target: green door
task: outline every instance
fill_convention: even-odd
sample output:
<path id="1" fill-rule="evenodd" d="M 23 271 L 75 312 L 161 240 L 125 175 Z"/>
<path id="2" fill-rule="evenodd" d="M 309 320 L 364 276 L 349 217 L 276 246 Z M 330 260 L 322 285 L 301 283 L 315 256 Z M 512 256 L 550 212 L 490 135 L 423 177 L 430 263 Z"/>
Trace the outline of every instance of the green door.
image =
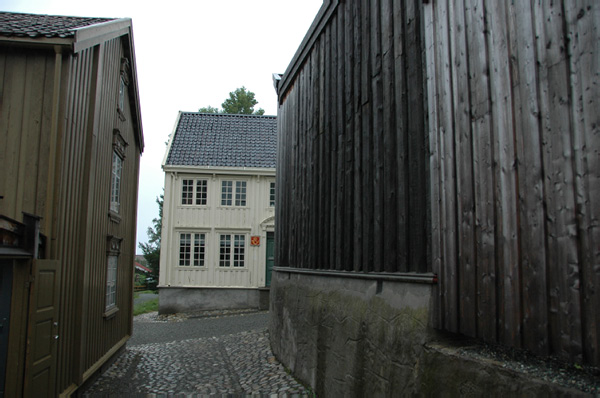
<path id="1" fill-rule="evenodd" d="M 30 311 L 26 377 L 24 397 L 55 397 L 55 384 L 57 343 L 58 307 L 60 274 L 60 262 L 53 260 L 34 260 L 34 276 L 30 301 Z"/>
<path id="2" fill-rule="evenodd" d="M 266 256 L 266 286 L 270 286 L 271 282 L 271 277 L 272 271 L 274 264 L 274 232 L 269 232 L 267 233 Z"/>

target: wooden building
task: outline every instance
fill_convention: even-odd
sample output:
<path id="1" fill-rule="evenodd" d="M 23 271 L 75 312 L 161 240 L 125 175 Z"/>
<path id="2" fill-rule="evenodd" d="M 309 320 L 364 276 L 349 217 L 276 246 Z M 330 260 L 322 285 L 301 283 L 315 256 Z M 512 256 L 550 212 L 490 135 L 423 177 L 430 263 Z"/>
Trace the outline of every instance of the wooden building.
<path id="1" fill-rule="evenodd" d="M 271 339 L 275 353 L 319 394 L 360 396 L 360 391 L 384 395 L 397 390 L 425 395 L 424 390 L 429 355 L 422 346 L 440 330 L 579 363 L 600 364 L 600 290 L 600 230 L 597 224 L 600 199 L 599 115 L 600 97 L 600 3 L 592 0 L 547 2 L 529 1 L 423 0 L 326 0 L 303 42 L 277 86 L 279 100 L 278 129 L 276 264 L 271 291 Z M 456 381 L 449 380 L 447 394 Z"/>
<path id="2" fill-rule="evenodd" d="M 165 174 L 165 189 L 163 209 L 159 287 L 159 312 L 168 313 L 205 309 L 266 307 L 273 259 L 274 239 L 276 136 L 276 118 L 272 116 L 209 114 L 180 112 L 163 163 Z"/>
<path id="3" fill-rule="evenodd" d="M 143 146 L 143 139 L 131 20 L 20 14 L 0 12 L 0 233 L 2 237 L 0 249 L 2 312 L 0 374 L 3 397 L 39 397 L 70 396 L 122 348 L 132 332 L 132 298 L 139 162 Z"/>

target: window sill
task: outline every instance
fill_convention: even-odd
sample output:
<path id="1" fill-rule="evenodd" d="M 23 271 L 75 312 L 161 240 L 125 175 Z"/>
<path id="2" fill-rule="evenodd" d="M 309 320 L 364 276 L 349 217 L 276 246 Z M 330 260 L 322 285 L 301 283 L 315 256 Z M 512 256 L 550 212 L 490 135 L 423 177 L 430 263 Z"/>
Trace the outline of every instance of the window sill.
<path id="1" fill-rule="evenodd" d="M 104 319 L 107 320 L 113 318 L 118 313 L 119 309 L 117 306 L 115 306 L 111 308 L 105 311 L 105 312 L 103 315 Z"/>
<path id="2" fill-rule="evenodd" d="M 108 214 L 110 221 L 118 224 L 122 221 L 120 220 L 122 220 L 120 215 L 111 210 L 110 210 Z"/>

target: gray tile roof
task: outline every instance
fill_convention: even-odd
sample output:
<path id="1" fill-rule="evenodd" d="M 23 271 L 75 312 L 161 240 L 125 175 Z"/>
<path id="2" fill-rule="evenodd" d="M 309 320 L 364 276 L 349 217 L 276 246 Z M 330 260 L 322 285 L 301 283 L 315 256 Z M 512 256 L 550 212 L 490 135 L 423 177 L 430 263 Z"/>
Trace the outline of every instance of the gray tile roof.
<path id="1" fill-rule="evenodd" d="M 42 38 L 63 38 L 74 37 L 76 28 L 79 28 L 113 20 L 114 19 L 100 18 L 74 17 L 45 15 L 18 13 L 0 12 L 0 36 L 15 37 Z"/>
<path id="2" fill-rule="evenodd" d="M 245 167 L 274 168 L 276 163 L 277 127 L 276 116 L 268 116 L 221 114 L 207 114 L 182 112 L 176 128 L 165 165 L 232 167 Z"/>

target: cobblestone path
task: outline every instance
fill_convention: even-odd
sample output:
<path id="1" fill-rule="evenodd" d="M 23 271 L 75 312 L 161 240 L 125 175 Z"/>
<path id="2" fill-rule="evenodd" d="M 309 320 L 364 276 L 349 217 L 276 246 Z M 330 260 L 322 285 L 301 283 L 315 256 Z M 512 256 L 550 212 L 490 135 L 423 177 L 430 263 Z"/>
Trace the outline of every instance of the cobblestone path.
<path id="1" fill-rule="evenodd" d="M 196 397 L 209 396 L 246 396 L 305 397 L 310 396 L 309 391 L 287 373 L 271 352 L 266 328 L 233 334 L 176 341 L 135 345 L 128 345 L 125 351 L 109 369 L 84 393 L 83 397 L 115 397 L 192 396 Z M 187 320 L 176 319 L 181 327 L 185 327 Z M 233 314 L 228 321 L 235 322 Z"/>

